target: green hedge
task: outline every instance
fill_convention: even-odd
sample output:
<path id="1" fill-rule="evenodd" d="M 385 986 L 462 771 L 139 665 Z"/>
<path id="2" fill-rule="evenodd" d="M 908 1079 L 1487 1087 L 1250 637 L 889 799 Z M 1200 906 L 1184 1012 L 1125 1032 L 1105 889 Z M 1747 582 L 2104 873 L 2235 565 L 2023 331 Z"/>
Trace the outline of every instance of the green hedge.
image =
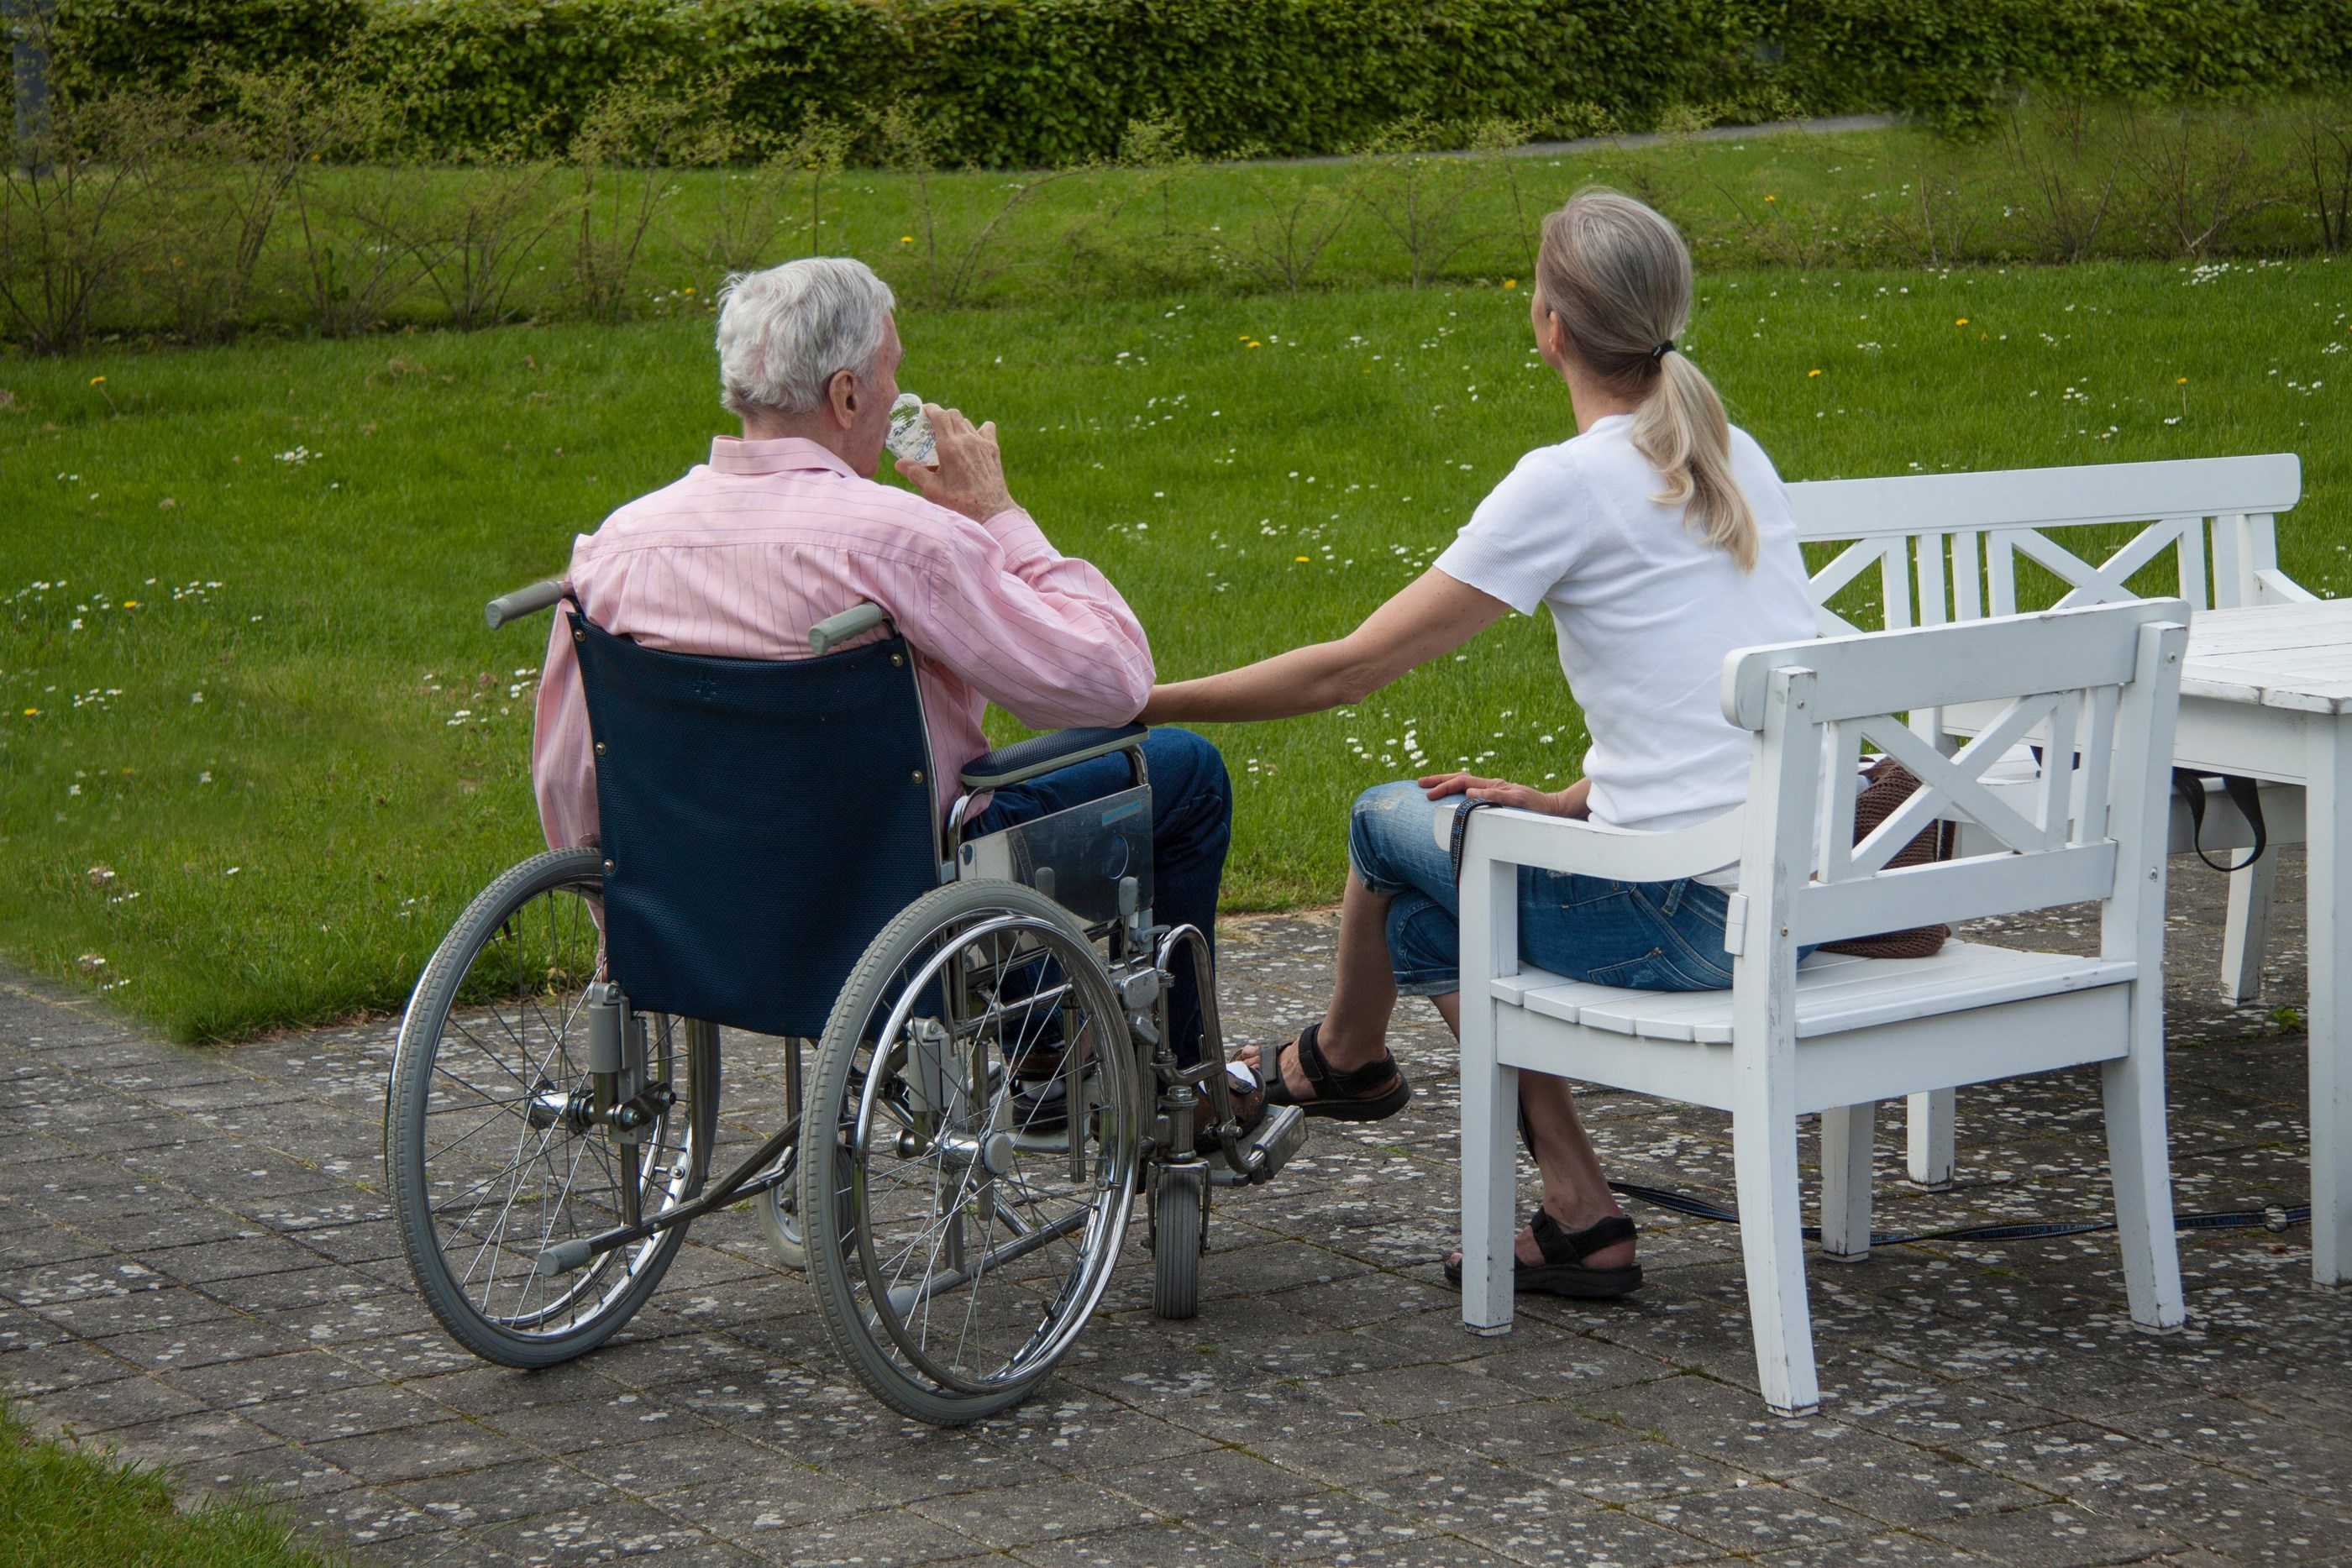
<path id="1" fill-rule="evenodd" d="M 943 161 L 997 166 L 1054 166 L 1116 152 L 1132 119 L 1177 116 L 1200 152 L 1334 153 L 1407 115 L 1454 124 L 1502 116 L 1539 135 L 1608 121 L 1641 129 L 1679 102 L 1743 112 L 1896 110 L 1945 127 L 1978 124 L 2032 85 L 2139 97 L 2212 97 L 2339 86 L 2352 78 L 2352 6 L 2344 0 L 60 0 L 59 85 L 186 86 L 205 56 L 258 68 L 339 59 L 403 100 L 407 152 L 458 158 L 501 147 L 559 149 L 598 89 L 646 67 L 738 76 L 737 112 L 750 130 L 787 133 L 813 110 L 860 123 L 891 99 L 907 98 L 937 134 Z"/>

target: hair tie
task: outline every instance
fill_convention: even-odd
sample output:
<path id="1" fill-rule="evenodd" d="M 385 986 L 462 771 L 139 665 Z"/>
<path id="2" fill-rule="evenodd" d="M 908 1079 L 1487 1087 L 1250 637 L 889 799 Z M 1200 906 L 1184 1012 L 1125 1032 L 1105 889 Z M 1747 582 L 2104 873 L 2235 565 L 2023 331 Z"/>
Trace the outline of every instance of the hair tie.
<path id="1" fill-rule="evenodd" d="M 1675 345 L 1670 339 L 1657 344 L 1650 353 L 1654 361 L 1662 361 L 1664 356 L 1675 350 Z"/>

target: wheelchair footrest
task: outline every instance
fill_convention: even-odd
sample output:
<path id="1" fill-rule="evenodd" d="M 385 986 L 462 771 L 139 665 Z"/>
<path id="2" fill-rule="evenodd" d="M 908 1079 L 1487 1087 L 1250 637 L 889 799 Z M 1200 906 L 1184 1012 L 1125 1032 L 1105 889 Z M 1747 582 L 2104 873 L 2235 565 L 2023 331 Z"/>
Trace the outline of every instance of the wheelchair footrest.
<path id="1" fill-rule="evenodd" d="M 1270 1178 L 1306 1145 L 1307 1134 L 1307 1120 L 1302 1107 L 1294 1104 L 1273 1107 L 1238 1150 L 1246 1176 L 1241 1178 L 1254 1185 Z"/>

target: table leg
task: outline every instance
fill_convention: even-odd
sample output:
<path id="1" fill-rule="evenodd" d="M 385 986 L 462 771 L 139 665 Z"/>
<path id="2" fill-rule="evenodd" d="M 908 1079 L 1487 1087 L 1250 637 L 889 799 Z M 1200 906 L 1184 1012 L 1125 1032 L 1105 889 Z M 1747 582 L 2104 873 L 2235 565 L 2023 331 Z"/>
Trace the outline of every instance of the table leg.
<path id="1" fill-rule="evenodd" d="M 2352 716 L 2315 716 L 2305 722 L 2308 790 L 2306 815 L 2310 1006 L 2308 1013 L 2314 1273 L 2321 1284 L 2341 1284 L 2352 1268 L 2352 831 L 2345 815 L 2352 806 Z"/>

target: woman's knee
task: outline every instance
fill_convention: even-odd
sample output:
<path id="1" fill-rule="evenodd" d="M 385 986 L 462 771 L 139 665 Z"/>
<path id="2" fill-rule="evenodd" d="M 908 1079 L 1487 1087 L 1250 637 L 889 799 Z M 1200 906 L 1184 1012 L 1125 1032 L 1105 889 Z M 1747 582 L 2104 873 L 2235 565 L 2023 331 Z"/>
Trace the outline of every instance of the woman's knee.
<path id="1" fill-rule="evenodd" d="M 1429 838 L 1430 804 L 1418 785 L 1404 779 L 1365 789 L 1351 807 L 1349 839 L 1350 862 L 1360 878 L 1374 891 L 1388 892 L 1417 884 L 1416 862 L 1427 858 L 1417 853 L 1422 840 Z"/>

